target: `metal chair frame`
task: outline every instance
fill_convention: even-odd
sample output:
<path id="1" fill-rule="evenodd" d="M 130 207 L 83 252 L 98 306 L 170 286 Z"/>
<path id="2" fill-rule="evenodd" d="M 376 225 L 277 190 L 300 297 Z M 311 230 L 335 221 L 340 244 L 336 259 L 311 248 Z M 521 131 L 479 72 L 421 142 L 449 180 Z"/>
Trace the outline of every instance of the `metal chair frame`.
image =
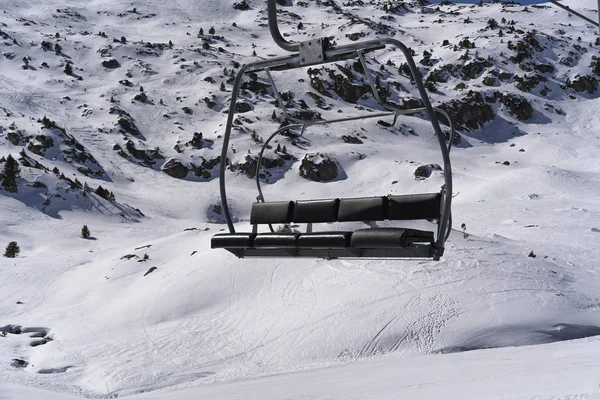
<path id="1" fill-rule="evenodd" d="M 282 37 L 277 24 L 276 0 L 267 0 L 269 26 L 272 37 L 279 47 L 295 54 L 250 63 L 241 67 L 234 80 L 220 162 L 220 193 L 223 213 L 230 233 L 236 232 L 228 205 L 226 193 L 225 175 L 228 150 L 235 113 L 235 107 L 242 80 L 245 74 L 262 71 L 266 73 L 277 100 L 278 104 L 284 115 L 292 124 L 281 127 L 271 134 L 262 146 L 257 162 L 256 173 L 256 182 L 259 202 L 265 201 L 260 182 L 260 170 L 265 150 L 273 138 L 282 132 L 292 129 L 300 129 L 298 137 L 302 136 L 307 128 L 312 126 L 389 116 L 393 116 L 393 126 L 401 115 L 408 115 L 426 112 L 428 116 L 439 144 L 443 161 L 444 184 L 442 188 L 442 197 L 441 212 L 433 255 L 433 259 L 438 259 L 443 252 L 445 242 L 451 230 L 452 175 L 449 155 L 454 134 L 454 128 L 450 116 L 443 110 L 432 106 L 424 86 L 421 75 L 408 48 L 401 42 L 392 38 L 383 38 L 334 47 L 330 46 L 326 37 L 303 42 L 289 42 Z M 375 101 L 384 111 L 343 118 L 327 120 L 306 121 L 295 118 L 287 112 L 284 102 L 272 76 L 270 71 L 285 71 L 309 66 L 326 64 L 349 59 L 357 59 L 361 62 Z M 389 45 L 399 48 L 405 57 L 412 76 L 423 103 L 424 107 L 405 110 L 389 105 L 381 100 L 364 56 L 365 53 L 383 49 Z M 310 250 L 314 250 L 313 256 L 329 258 L 346 257 L 369 257 L 370 251 L 357 256 L 351 249 L 343 250 L 322 250 L 308 249 L 296 250 L 293 255 L 288 249 L 235 249 L 234 254 L 241 256 L 311 256 Z M 406 249 L 391 249 L 386 252 L 374 252 L 374 257 L 412 257 L 411 252 Z M 439 125 L 436 113 L 443 115 L 447 120 L 451 130 L 450 136 L 447 140 Z M 430 252 L 419 250 L 414 256 L 421 257 L 431 256 Z M 269 225 L 270 231 L 274 229 Z"/>

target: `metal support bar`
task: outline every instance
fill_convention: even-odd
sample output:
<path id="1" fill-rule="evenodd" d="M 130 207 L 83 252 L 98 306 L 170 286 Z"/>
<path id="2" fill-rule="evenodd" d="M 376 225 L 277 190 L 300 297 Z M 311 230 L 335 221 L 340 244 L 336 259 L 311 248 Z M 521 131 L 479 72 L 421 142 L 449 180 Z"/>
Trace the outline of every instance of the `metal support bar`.
<path id="1" fill-rule="evenodd" d="M 267 0 L 267 7 L 269 26 L 270 32 L 276 44 L 283 49 L 290 52 L 297 52 L 299 49 L 299 44 L 287 41 L 281 34 L 278 27 L 277 19 L 276 0 Z"/>

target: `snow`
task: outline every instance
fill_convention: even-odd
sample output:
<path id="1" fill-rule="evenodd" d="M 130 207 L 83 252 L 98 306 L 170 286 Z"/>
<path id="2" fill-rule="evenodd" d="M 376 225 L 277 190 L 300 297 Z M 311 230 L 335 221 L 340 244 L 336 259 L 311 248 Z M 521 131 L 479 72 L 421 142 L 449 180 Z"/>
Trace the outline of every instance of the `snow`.
<path id="1" fill-rule="evenodd" d="M 420 398 L 534 400 L 600 399 L 599 343 L 600 307 L 598 264 L 600 236 L 600 134 L 596 118 L 599 95 L 561 90 L 566 78 L 590 73 L 596 30 L 556 9 L 512 6 L 440 5 L 444 14 L 419 12 L 418 7 L 396 17 L 392 31 L 421 57 L 424 50 L 433 50 L 433 59 L 455 64 L 464 52 L 440 45 L 445 38 L 454 44 L 466 37 L 476 41 L 480 57 L 494 57 L 494 66 L 523 76 L 524 72 L 508 61 L 507 41 L 520 39 L 513 33 L 501 38 L 484 29 L 489 18 L 515 20 L 517 29 L 536 30 L 547 49 L 536 56 L 557 69 L 547 76 L 550 94 L 517 91 L 513 82 L 501 82 L 489 89 L 478 79 L 466 81 L 469 90 L 496 90 L 524 95 L 535 109 L 533 118 L 522 123 L 497 102 L 493 106 L 498 116 L 478 131 L 461 131 L 463 142 L 451 151 L 454 175 L 453 228 L 443 260 L 308 260 L 238 259 L 223 250 L 210 250 L 210 237 L 226 227 L 213 206 L 219 202 L 218 167 L 210 169 L 210 177 L 171 178 L 160 167 L 171 158 L 198 165 L 219 155 L 231 85 L 222 93 L 223 69 L 281 52 L 268 38 L 262 2 L 251 2 L 252 10 L 238 13 L 227 1 L 115 2 L 32 1 L 23 4 L 5 0 L 0 18 L 0 30 L 12 36 L 0 43 L 0 157 L 26 150 L 28 159 L 41 162 L 48 170 L 23 167 L 17 194 L 0 190 L 0 246 L 17 240 L 22 252 L 16 259 L 0 258 L 0 331 L 24 330 L 0 337 L 0 399 L 58 399 L 124 397 L 144 399 L 343 399 Z M 275 169 L 263 188 L 267 200 L 344 197 L 437 192 L 444 179 L 438 170 L 428 179 L 415 181 L 413 171 L 421 164 L 442 163 L 429 124 L 421 118 L 400 117 L 400 129 L 387 128 L 370 121 L 309 128 L 296 146 L 284 138 L 274 139 L 298 159 L 315 152 L 332 155 L 346 175 L 329 183 L 308 181 L 298 175 L 299 161 Z M 334 35 L 339 43 L 350 43 L 345 34 L 364 30 L 373 39 L 375 33 L 322 5 L 285 7 L 303 18 L 305 30 L 297 30 L 298 21 L 290 13 L 281 14 L 282 30 L 294 40 L 309 39 L 311 34 Z M 250 132 L 265 138 L 278 124 L 270 120 L 272 97 L 247 95 L 255 110 L 242 115 L 252 120 L 232 136 L 231 162 L 238 163 L 261 150 Z M 308 91 L 306 72 L 273 74 L 281 91 L 289 91 L 328 118 L 364 113 L 337 98 L 323 97 L 327 109 L 318 108 Z M 256 195 L 255 182 L 240 172 L 227 171 L 228 195 L 239 231 L 247 230 L 250 206 Z M 60 133 L 36 122 L 44 116 L 66 129 L 95 160 L 68 163 Z M 44 157 L 6 139 L 16 129 L 31 135 L 50 135 L 56 142 Z M 396 72 L 403 58 L 387 49 L 380 58 L 396 63 L 381 73 L 382 82 L 399 81 L 406 89 L 402 97 L 416 94 L 407 79 Z M 126 150 L 129 139 L 141 151 L 159 148 L 164 157 L 149 166 L 129 153 L 120 156 L 113 145 Z M 50 171 L 55 167 L 68 178 L 115 193 L 115 202 L 84 192 Z M 431 96 L 435 104 L 464 96 L 453 77 Z M 118 132 L 115 106 L 129 113 L 142 133 L 138 136 Z M 344 8 L 344 12 L 378 21 L 384 12 L 371 4 Z M 569 0 L 567 4 L 594 17 L 596 3 L 588 0 Z M 62 55 L 40 49 L 41 40 L 62 44 Z M 102 60 L 116 58 L 122 66 L 111 71 L 101 66 Z M 195 132 L 203 132 L 203 148 L 188 146 Z M 131 100 L 143 87 L 152 104 Z M 344 133 L 362 138 L 362 145 L 343 143 Z M 68 59 L 81 80 L 62 73 Z M 105 170 L 104 176 L 82 173 L 79 166 Z M 91 240 L 79 237 L 84 223 L 91 229 Z M 203 40 L 211 40 L 212 51 L 198 52 Z M 432 225 L 423 220 L 410 225 L 430 231 Z M 145 47 L 144 43 L 169 43 L 174 48 Z M 205 96 L 217 102 L 214 110 L 205 106 Z M 20 68 L 26 55 L 35 69 Z M 558 61 L 574 52 L 571 66 Z M 48 188 L 30 187 L 37 180 Z M 118 82 L 128 78 L 133 88 Z M 217 37 L 207 34 L 214 25 Z"/>

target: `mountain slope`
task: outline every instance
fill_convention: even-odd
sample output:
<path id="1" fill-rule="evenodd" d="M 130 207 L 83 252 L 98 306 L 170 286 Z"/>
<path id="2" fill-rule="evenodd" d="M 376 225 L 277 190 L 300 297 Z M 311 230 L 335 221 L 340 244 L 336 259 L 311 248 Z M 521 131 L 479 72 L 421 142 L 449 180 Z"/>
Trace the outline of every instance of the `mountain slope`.
<path id="1" fill-rule="evenodd" d="M 218 161 L 233 75 L 243 63 L 280 53 L 269 37 L 262 2 L 249 2 L 250 10 L 236 10 L 231 2 L 131 2 L 126 5 L 97 0 L 84 7 L 75 2 L 30 2 L 26 5 L 4 1 L 0 22 L 0 157 L 11 155 L 21 163 L 17 194 L 0 189 L 0 244 L 17 241 L 22 250 L 18 259 L 1 258 L 0 277 L 5 284 L 0 299 L 0 374 L 2 381 L 90 396 L 123 395 L 169 387 L 200 385 L 351 362 L 368 357 L 409 357 L 425 354 L 545 343 L 595 334 L 599 307 L 597 266 L 600 211 L 596 199 L 600 192 L 599 133 L 594 118 L 599 105 L 597 47 L 593 29 L 551 7 L 510 5 L 426 5 L 387 2 L 301 3 L 281 8 L 282 32 L 302 41 L 319 31 L 339 44 L 389 34 L 411 46 L 435 104 L 453 113 L 460 133 L 452 153 L 454 179 L 453 230 L 442 261 L 239 260 L 224 251 L 210 250 L 210 236 L 226 227 L 218 208 Z M 442 162 L 429 123 L 421 117 L 401 117 L 396 128 L 373 120 L 308 129 L 302 140 L 281 136 L 266 153 L 275 166 L 263 172 L 266 199 L 296 199 L 436 192 L 444 181 L 439 170 L 426 179 L 414 179 L 416 167 Z M 239 114 L 226 173 L 231 206 L 240 230 L 248 229 L 249 210 L 256 193 L 252 164 L 265 138 L 284 121 L 265 75 L 249 79 L 241 99 L 249 111 Z M 373 105 L 373 96 L 364 92 L 364 71 L 350 62 L 320 69 L 273 74 L 291 113 L 309 112 L 327 118 L 356 114 Z M 414 106 L 418 94 L 406 73 L 401 54 L 387 50 L 368 62 L 389 102 Z M 340 173 L 330 182 L 314 182 L 299 175 L 302 158 L 325 153 L 335 161 Z M 91 241 L 79 237 L 84 223 L 91 229 Z M 572 2 L 573 7 L 593 9 L 594 4 Z"/>

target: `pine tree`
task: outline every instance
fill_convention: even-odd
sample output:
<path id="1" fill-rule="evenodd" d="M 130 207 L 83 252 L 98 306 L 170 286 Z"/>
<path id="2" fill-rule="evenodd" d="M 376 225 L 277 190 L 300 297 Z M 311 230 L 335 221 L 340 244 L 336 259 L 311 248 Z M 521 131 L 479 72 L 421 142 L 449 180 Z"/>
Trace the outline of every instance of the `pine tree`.
<path id="1" fill-rule="evenodd" d="M 54 47 L 54 50 L 56 54 L 60 54 L 62 50 L 62 46 L 60 46 L 57 42 Z"/>
<path id="2" fill-rule="evenodd" d="M 225 91 L 226 89 L 224 82 L 221 82 L 220 89 L 221 91 Z"/>
<path id="3" fill-rule="evenodd" d="M 199 35 L 204 35 L 204 32 L 202 28 L 200 28 L 199 33 Z"/>
<path id="4" fill-rule="evenodd" d="M 20 252 L 20 248 L 17 243 L 16 241 L 11 241 L 8 245 L 5 250 L 4 257 L 11 258 L 15 258 Z"/>
<path id="5" fill-rule="evenodd" d="M 16 180 L 20 174 L 20 169 L 18 164 L 16 160 L 10 154 L 6 160 L 4 168 L 4 177 L 1 186 L 6 190 L 12 193 L 18 192 L 18 186 Z"/>
<path id="6" fill-rule="evenodd" d="M 216 34 L 215 33 L 215 28 L 213 27 L 212 26 L 209 30 L 209 34 L 212 35 Z"/>
<path id="7" fill-rule="evenodd" d="M 65 65 L 64 72 L 64 73 L 68 75 L 72 75 L 73 71 L 71 64 L 72 63 L 68 63 Z"/>
<path id="8" fill-rule="evenodd" d="M 82 238 L 87 239 L 90 237 L 91 233 L 87 225 L 83 225 L 83 226 L 81 230 L 81 234 Z"/>

